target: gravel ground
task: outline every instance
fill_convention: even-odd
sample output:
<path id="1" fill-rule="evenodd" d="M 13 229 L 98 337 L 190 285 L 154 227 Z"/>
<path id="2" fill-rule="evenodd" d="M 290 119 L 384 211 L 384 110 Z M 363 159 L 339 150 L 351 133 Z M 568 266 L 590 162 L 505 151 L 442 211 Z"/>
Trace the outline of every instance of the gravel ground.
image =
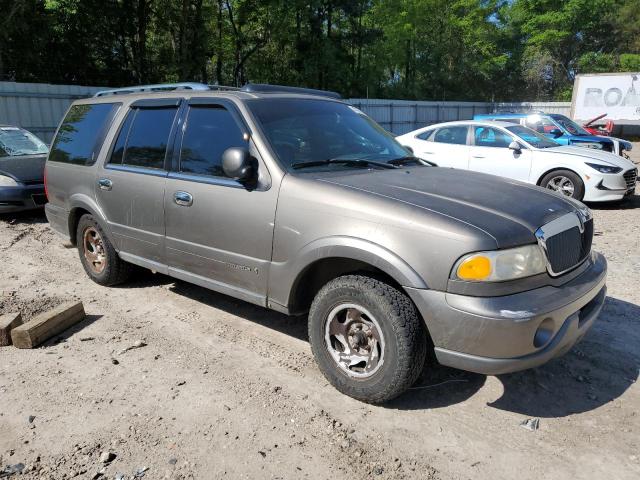
<path id="1" fill-rule="evenodd" d="M 148 478 L 269 478 L 358 479 L 362 478 L 499 479 L 640 479 L 640 390 L 636 382 L 640 365 L 640 292 L 637 285 L 640 266 L 640 196 L 622 205 L 593 206 L 596 225 L 595 249 L 604 253 L 609 260 L 609 298 L 598 321 L 584 341 L 565 356 L 535 370 L 492 378 L 439 367 L 427 368 L 415 388 L 386 406 L 370 406 L 338 394 L 324 379 L 315 366 L 307 343 L 305 318 L 291 318 L 160 275 L 145 273 L 121 288 L 103 288 L 87 280 L 74 249 L 65 248 L 40 216 L 24 215 L 0 218 L 0 314 L 19 309 L 28 318 L 65 300 L 82 299 L 88 316 L 82 323 L 35 350 L 0 348 L 0 470 L 23 462 L 23 478 Z M 529 418 L 539 418 L 539 430 L 530 432 L 519 424 Z M 146 346 L 121 352 L 140 341 Z"/>

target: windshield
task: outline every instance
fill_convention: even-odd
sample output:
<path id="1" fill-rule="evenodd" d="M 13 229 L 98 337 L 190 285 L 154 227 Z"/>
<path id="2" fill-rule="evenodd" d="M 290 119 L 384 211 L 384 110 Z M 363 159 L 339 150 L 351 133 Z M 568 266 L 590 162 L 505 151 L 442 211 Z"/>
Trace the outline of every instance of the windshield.
<path id="1" fill-rule="evenodd" d="M 403 147 L 387 132 L 372 120 L 354 107 L 338 102 L 323 100 L 292 98 L 263 99 L 246 101 L 249 107 L 259 122 L 281 163 L 287 171 L 323 171 L 359 168 L 378 168 L 373 164 L 362 162 L 326 162 L 333 159 L 350 160 L 368 160 L 374 162 L 386 162 L 407 156 L 411 153 Z M 323 162 L 303 170 L 299 170 L 300 164 L 309 162 Z"/>
<path id="2" fill-rule="evenodd" d="M 48 149 L 47 145 L 31 133 L 23 129 L 16 127 L 0 127 L 0 157 L 48 154 Z"/>
<path id="3" fill-rule="evenodd" d="M 534 147 L 535 148 L 551 148 L 560 146 L 560 144 L 550 139 L 550 138 L 531 129 L 520 125 L 507 126 L 506 129 Z"/>
<path id="4" fill-rule="evenodd" d="M 551 117 L 563 128 L 572 135 L 582 136 L 585 135 L 587 136 L 592 135 L 582 127 L 567 117 L 563 115 L 552 115 Z"/>

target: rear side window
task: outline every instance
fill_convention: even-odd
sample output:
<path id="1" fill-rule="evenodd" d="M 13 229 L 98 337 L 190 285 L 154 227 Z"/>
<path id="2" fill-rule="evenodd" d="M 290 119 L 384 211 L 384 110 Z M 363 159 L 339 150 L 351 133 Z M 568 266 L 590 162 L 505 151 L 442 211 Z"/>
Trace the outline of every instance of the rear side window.
<path id="1" fill-rule="evenodd" d="M 180 159 L 180 172 L 191 174 L 215 176 L 221 177 L 225 175 L 222 169 L 222 155 L 226 149 L 233 147 L 246 147 L 247 143 L 243 138 L 243 133 L 229 111 L 220 106 L 211 105 L 191 107 L 188 115 L 185 133 L 183 138 Z"/>
<path id="2" fill-rule="evenodd" d="M 117 108 L 122 104 L 106 103 L 86 105 L 75 105 L 71 107 L 60 127 L 52 146 L 49 161 L 68 163 L 87 166 L 94 164 L 105 133 L 112 120 Z"/>
<path id="3" fill-rule="evenodd" d="M 168 141 L 177 111 L 175 107 L 169 108 L 135 108 L 130 111 L 119 132 L 109 163 L 137 167 L 157 169 L 163 169 Z"/>
<path id="4" fill-rule="evenodd" d="M 444 143 L 462 145 L 466 145 L 467 141 L 467 136 L 468 128 L 465 126 L 456 126 L 454 127 L 447 127 L 439 129 L 434 136 L 433 141 L 440 143 Z"/>

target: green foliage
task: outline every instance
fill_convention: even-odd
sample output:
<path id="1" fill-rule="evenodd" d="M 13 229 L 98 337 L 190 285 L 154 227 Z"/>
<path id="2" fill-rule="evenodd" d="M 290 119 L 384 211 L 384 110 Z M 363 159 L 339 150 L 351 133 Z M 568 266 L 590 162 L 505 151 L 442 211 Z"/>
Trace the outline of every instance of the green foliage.
<path id="1" fill-rule="evenodd" d="M 614 71 L 640 71 L 640 11 L 636 0 L 316 0 L 0 0 L 0 79 L 111 86 L 174 81 L 199 81 L 240 86 L 248 81 L 296 85 L 337 90 L 346 96 L 359 96 L 446 100 L 517 100 L 560 99 L 569 98 L 575 74 Z"/>
<path id="2" fill-rule="evenodd" d="M 588 52 L 579 57 L 577 64 L 579 73 L 603 73 L 615 71 L 618 67 L 618 59 L 616 55 L 608 53 Z"/>
<path id="3" fill-rule="evenodd" d="M 640 54 L 621 54 L 619 58 L 619 71 L 626 72 L 640 72 Z"/>

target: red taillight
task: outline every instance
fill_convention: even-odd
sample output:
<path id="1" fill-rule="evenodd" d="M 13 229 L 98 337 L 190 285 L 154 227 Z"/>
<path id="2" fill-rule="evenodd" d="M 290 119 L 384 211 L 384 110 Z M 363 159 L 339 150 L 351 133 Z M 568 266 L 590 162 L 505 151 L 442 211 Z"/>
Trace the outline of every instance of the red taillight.
<path id="1" fill-rule="evenodd" d="M 48 202 L 49 195 L 48 197 L 47 179 L 46 165 L 45 164 L 44 171 L 44 183 L 45 195 Z"/>

